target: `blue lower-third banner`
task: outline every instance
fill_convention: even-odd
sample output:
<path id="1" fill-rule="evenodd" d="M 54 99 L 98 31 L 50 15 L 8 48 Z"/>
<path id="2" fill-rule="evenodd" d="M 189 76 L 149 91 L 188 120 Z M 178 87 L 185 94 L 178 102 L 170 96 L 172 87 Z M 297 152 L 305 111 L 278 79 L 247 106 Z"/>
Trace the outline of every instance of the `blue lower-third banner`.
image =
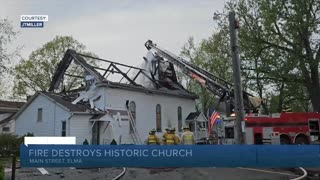
<path id="1" fill-rule="evenodd" d="M 163 167 L 320 167 L 320 145 L 224 145 L 195 145 L 185 146 L 181 145 L 173 146 L 130 145 L 28 145 L 30 146 L 21 145 L 20 150 L 20 162 L 22 167 L 152 167 L 156 168 Z"/>

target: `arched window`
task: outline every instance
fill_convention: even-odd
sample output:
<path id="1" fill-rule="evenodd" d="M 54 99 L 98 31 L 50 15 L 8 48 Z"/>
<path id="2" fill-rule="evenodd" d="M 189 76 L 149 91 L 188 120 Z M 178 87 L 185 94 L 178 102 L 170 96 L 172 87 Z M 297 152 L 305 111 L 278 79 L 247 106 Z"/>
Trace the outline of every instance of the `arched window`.
<path id="1" fill-rule="evenodd" d="M 132 119 L 133 127 L 132 124 L 130 122 L 130 132 L 133 132 L 133 128 L 134 126 L 135 128 L 136 122 L 136 105 L 134 101 L 131 101 L 129 105 L 129 109 L 133 119 Z"/>
<path id="2" fill-rule="evenodd" d="M 182 132 L 182 109 L 179 105 L 178 109 L 177 113 L 178 111 L 178 131 L 181 132 Z"/>
<path id="3" fill-rule="evenodd" d="M 162 105 L 158 104 L 156 106 L 156 128 L 157 132 L 162 132 L 161 123 L 161 106 Z"/>

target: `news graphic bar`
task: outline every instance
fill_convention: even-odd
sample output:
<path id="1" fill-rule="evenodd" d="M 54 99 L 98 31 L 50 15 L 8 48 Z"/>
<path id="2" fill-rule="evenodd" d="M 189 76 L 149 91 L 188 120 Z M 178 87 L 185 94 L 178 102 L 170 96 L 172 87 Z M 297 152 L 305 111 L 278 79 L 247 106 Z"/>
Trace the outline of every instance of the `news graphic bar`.
<path id="1" fill-rule="evenodd" d="M 31 22 L 20 22 L 20 26 L 23 28 L 40 28 L 44 27 L 44 22 L 32 21 L 33 22 L 29 21 Z"/>
<path id="2" fill-rule="evenodd" d="M 45 22 L 43 21 L 48 21 L 48 15 L 21 15 L 20 17 L 20 21 L 23 22 L 38 21 L 40 21 Z"/>
<path id="3" fill-rule="evenodd" d="M 44 26 L 44 22 L 47 22 L 48 20 L 48 15 L 21 15 L 20 18 L 20 27 L 23 28 L 43 28 Z"/>
<path id="4" fill-rule="evenodd" d="M 273 167 L 277 168 L 306 167 L 320 167 L 320 145 L 237 145 L 215 146 L 211 145 L 185 146 L 182 145 L 170 146 L 134 145 L 27 145 L 29 146 L 21 145 L 20 150 L 20 159 L 22 167 L 79 167 L 83 168 L 90 167 L 148 167 L 152 168 L 169 167 Z"/>
<path id="5" fill-rule="evenodd" d="M 76 143 L 76 137 L 24 137 L 24 143 L 26 146 L 31 145 L 40 145 L 38 144 L 45 145 L 43 144 L 50 145 L 60 145 L 64 144 L 75 145 Z"/>

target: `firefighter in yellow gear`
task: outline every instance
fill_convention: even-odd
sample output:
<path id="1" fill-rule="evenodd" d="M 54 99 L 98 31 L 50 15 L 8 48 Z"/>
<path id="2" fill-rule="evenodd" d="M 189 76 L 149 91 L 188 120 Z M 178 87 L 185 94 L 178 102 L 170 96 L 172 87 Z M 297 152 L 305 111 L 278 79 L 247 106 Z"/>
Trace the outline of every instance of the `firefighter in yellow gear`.
<path id="1" fill-rule="evenodd" d="M 179 135 L 178 137 L 175 133 L 176 129 L 174 128 L 172 129 L 173 131 L 175 144 L 177 144 L 175 145 L 180 144 L 180 140 Z"/>
<path id="2" fill-rule="evenodd" d="M 166 144 L 166 140 L 167 136 L 169 133 L 169 128 L 164 129 L 167 130 L 163 133 L 162 138 L 162 144 L 166 145 L 164 144 Z"/>
<path id="3" fill-rule="evenodd" d="M 187 145 L 191 145 L 195 144 L 195 139 L 194 135 L 190 130 L 188 126 L 185 126 L 182 128 L 184 132 L 182 133 L 181 138 L 181 144 Z"/>
<path id="4" fill-rule="evenodd" d="M 170 130 L 167 136 L 166 137 L 166 145 L 175 145 L 180 144 L 180 140 L 178 136 L 176 135 L 175 134 L 175 128 L 170 128 Z"/>
<path id="5" fill-rule="evenodd" d="M 153 129 L 149 132 L 149 135 L 146 140 L 146 144 L 151 145 L 159 145 L 160 143 L 158 138 L 155 133 L 156 131 L 157 130 Z"/>

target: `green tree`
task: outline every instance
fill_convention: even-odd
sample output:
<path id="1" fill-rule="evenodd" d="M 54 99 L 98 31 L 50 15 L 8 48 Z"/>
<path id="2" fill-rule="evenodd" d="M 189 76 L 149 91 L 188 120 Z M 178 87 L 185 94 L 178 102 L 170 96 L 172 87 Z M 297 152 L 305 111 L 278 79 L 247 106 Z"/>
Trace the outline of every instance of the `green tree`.
<path id="1" fill-rule="evenodd" d="M 24 98 L 28 95 L 32 95 L 37 91 L 44 91 L 48 90 L 49 86 L 58 64 L 62 59 L 65 53 L 68 49 L 72 49 L 84 54 L 88 54 L 95 57 L 92 53 L 86 52 L 86 46 L 76 40 L 70 36 L 56 36 L 53 40 L 45 44 L 40 48 L 36 50 L 31 53 L 28 59 L 23 59 L 15 68 L 14 92 L 14 96 Z M 74 75 L 82 75 L 83 73 L 81 67 L 73 64 L 67 69 Z M 64 80 L 68 81 L 69 87 L 67 87 L 67 91 L 68 90 L 82 82 L 74 77 L 70 77 Z"/>
<path id="2" fill-rule="evenodd" d="M 306 104 L 310 98 L 314 111 L 320 111 L 320 99 L 319 70 L 320 50 L 318 38 L 319 36 L 319 25 L 320 0 L 307 0 L 303 1 L 295 0 L 282 1 L 268 0 L 255 1 L 253 0 L 239 0 L 238 2 L 230 3 L 228 8 L 236 11 L 241 23 L 241 29 L 239 34 L 242 59 L 246 61 L 243 63 L 245 70 L 252 71 L 260 76 L 251 77 L 263 81 L 266 86 L 271 89 L 271 86 L 276 86 L 278 90 L 279 100 L 279 106 L 286 101 L 293 105 L 302 104 Z"/>
<path id="3" fill-rule="evenodd" d="M 0 78 L 0 98 L 4 98 L 7 93 L 7 88 L 3 88 L 8 86 L 3 84 L 7 83 L 5 78 L 9 76 L 10 66 L 12 61 L 19 53 L 20 47 L 16 47 L 10 50 L 8 49 L 8 45 L 12 44 L 17 34 L 17 33 L 14 29 L 12 23 L 7 19 L 0 19 L 0 76 L 3 78 Z"/>
<path id="4" fill-rule="evenodd" d="M 258 94 L 264 101 L 263 108 L 266 113 L 271 105 L 271 112 L 282 112 L 282 105 L 287 105 L 295 111 L 310 111 L 308 104 L 311 102 L 314 111 L 320 111 L 320 100 L 319 69 L 320 53 L 319 38 L 319 22 L 320 0 L 308 0 L 304 1 L 294 0 L 283 1 L 267 0 L 256 1 L 252 0 L 229 1 L 224 9 L 224 13 L 234 9 L 240 23 L 239 41 L 244 91 L 252 90 Z M 231 68 L 231 57 L 228 55 L 230 50 L 228 37 L 229 35 L 227 16 L 223 16 L 218 22 L 218 27 L 211 37 L 201 42 L 199 47 L 195 47 L 191 38 L 183 49 L 182 54 L 187 57 L 195 64 L 227 80 L 231 80 L 230 66 Z M 222 66 L 218 63 L 224 63 L 227 66 Z"/>
<path id="5" fill-rule="evenodd" d="M 197 48 L 194 42 L 194 39 L 191 37 L 182 49 L 181 56 L 185 57 L 189 59 L 191 63 L 201 68 L 206 70 L 223 79 L 230 82 L 231 80 L 231 73 L 232 75 L 231 67 L 229 43 L 229 39 L 226 33 L 226 29 L 223 29 L 217 32 L 216 32 L 210 37 L 201 41 Z M 197 102 L 197 110 L 206 113 L 209 107 L 217 105 L 217 101 L 214 100 L 219 98 L 214 94 L 208 91 L 208 90 L 197 83 L 187 78 L 187 89 L 199 95 L 199 99 Z"/>
<path id="6" fill-rule="evenodd" d="M 0 19 L 0 73 L 3 73 L 6 69 L 7 71 L 7 67 L 5 64 L 9 63 L 12 57 L 17 54 L 17 48 L 15 51 L 11 52 L 9 52 L 7 47 L 14 39 L 17 33 L 18 32 L 14 31 L 13 26 L 10 21 L 9 21 L 6 19 Z"/>

